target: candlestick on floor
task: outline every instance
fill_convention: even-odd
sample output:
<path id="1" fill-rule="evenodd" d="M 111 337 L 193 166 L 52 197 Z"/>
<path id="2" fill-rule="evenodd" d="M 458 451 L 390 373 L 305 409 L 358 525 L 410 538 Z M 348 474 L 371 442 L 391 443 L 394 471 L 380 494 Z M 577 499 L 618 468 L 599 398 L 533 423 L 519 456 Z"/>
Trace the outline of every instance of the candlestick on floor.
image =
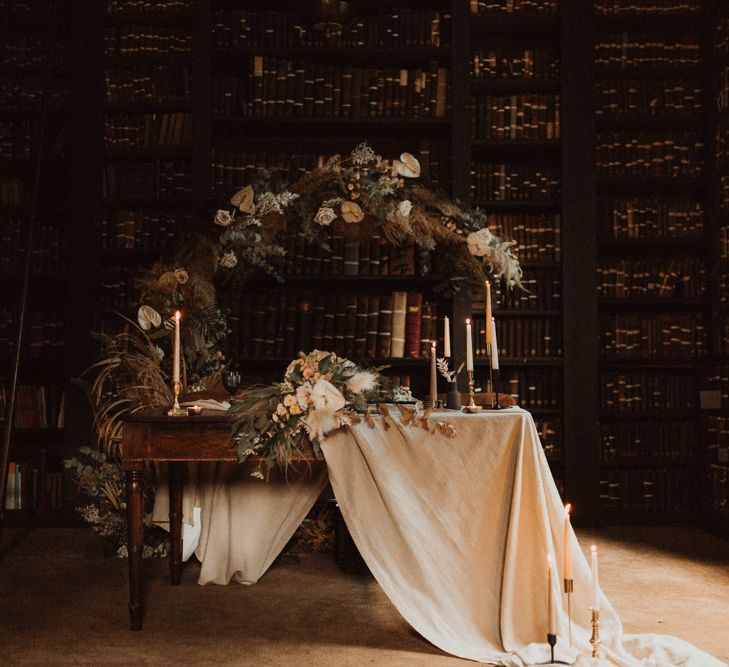
<path id="1" fill-rule="evenodd" d="M 557 640 L 557 635 L 549 633 L 547 635 L 547 643 L 550 648 L 550 659 L 548 662 L 536 663 L 543 666 L 554 665 L 568 665 L 572 663 L 559 660 L 555 660 L 554 653 L 555 648 Z"/>
<path id="2" fill-rule="evenodd" d="M 592 634 L 590 640 L 592 647 L 592 657 L 595 658 L 599 657 L 599 653 L 601 642 L 599 634 L 600 620 L 599 622 L 600 613 L 600 609 L 591 608 L 591 620 Z"/>

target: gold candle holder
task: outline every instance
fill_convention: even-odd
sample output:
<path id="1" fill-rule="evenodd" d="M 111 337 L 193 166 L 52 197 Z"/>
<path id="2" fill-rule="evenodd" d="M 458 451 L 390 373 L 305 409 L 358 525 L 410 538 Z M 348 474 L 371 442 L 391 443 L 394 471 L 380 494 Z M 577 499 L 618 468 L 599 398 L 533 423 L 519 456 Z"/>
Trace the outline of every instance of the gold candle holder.
<path id="1" fill-rule="evenodd" d="M 590 639 L 590 643 L 592 646 L 592 657 L 595 658 L 599 657 L 599 653 L 601 642 L 599 634 L 600 620 L 599 622 L 600 610 L 598 609 L 591 608 L 591 620 L 592 634 Z"/>
<path id="2" fill-rule="evenodd" d="M 572 629 L 571 606 L 571 596 L 573 592 L 573 579 L 568 579 L 563 579 L 564 587 L 564 591 L 567 597 L 568 625 L 568 633 L 569 647 L 572 648 Z"/>
<path id="3" fill-rule="evenodd" d="M 186 409 L 181 408 L 179 404 L 179 396 L 181 392 L 181 382 L 173 382 L 173 388 L 174 400 L 173 404 L 171 408 L 167 413 L 168 416 L 178 417 L 183 416 L 187 416 L 188 413 Z"/>
<path id="4" fill-rule="evenodd" d="M 469 401 L 468 405 L 463 408 L 464 411 L 468 413 L 477 413 L 481 411 L 481 407 L 476 405 L 474 399 L 475 394 L 474 390 L 475 386 L 474 375 L 474 370 L 467 370 L 467 380 Z"/>

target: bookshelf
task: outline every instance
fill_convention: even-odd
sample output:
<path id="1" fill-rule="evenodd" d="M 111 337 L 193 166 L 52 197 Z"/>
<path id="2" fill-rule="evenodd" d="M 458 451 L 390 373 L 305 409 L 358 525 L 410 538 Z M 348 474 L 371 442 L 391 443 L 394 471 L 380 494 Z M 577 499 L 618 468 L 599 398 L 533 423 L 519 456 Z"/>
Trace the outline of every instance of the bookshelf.
<path id="1" fill-rule="evenodd" d="M 64 143 L 63 111 L 67 102 L 66 71 L 67 59 L 62 37 L 57 28 L 59 2 L 42 5 L 29 4 L 2 8 L 0 62 L 3 84 L 0 91 L 0 283 L 4 296 L 0 317 L 0 422 L 4 427 L 5 407 L 11 383 L 17 324 L 21 311 L 23 278 L 29 235 L 30 208 L 36 177 L 38 144 L 42 123 L 45 127 L 46 153 L 41 172 L 37 217 L 32 244 L 28 305 L 25 312 L 26 334 L 23 341 L 9 456 L 7 497 L 2 498 L 9 522 L 15 525 L 39 522 L 57 523 L 68 519 L 68 497 L 64 492 L 63 471 L 66 378 L 63 360 L 66 346 L 65 327 L 69 314 L 63 303 L 63 283 L 68 249 L 67 230 L 70 218 L 66 196 L 67 155 Z"/>
<path id="2" fill-rule="evenodd" d="M 655 522 L 686 520 L 692 515 L 691 502 L 698 480 L 698 369 L 707 352 L 707 277 L 704 263 L 707 189 L 706 128 L 701 116 L 706 110 L 706 83 L 699 75 L 699 63 L 707 56 L 702 13 L 698 3 L 653 2 L 641 7 L 617 1 L 595 1 L 595 128 L 598 219 L 597 292 L 600 329 L 600 508 L 612 521 Z"/>

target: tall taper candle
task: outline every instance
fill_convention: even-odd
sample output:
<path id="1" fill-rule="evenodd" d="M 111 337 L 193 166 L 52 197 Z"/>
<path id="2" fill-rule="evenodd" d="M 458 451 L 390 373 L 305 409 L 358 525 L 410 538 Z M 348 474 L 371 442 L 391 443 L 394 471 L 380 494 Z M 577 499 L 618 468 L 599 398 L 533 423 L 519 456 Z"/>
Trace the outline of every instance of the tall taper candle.
<path id="1" fill-rule="evenodd" d="M 548 553 L 547 557 L 548 577 L 548 629 L 547 633 L 550 635 L 557 635 L 557 616 L 556 597 L 554 588 L 557 586 L 557 582 L 554 561 L 552 555 Z"/>
<path id="2" fill-rule="evenodd" d="M 491 369 L 495 371 L 499 370 L 498 346 L 496 334 L 496 329 L 495 320 L 492 316 L 490 323 L 491 340 L 490 351 L 490 357 Z"/>
<path id="3" fill-rule="evenodd" d="M 598 563 L 598 557 L 597 548 L 595 545 L 591 545 L 591 608 L 595 610 L 599 610 L 599 586 Z"/>
<path id="4" fill-rule="evenodd" d="M 431 345 L 430 366 L 430 402 L 433 407 L 437 404 L 437 379 L 436 356 L 436 341 L 432 341 Z"/>
<path id="5" fill-rule="evenodd" d="M 471 320 L 466 318 L 466 371 L 473 371 L 474 369 L 473 351 L 472 342 L 472 333 Z"/>
<path id="6" fill-rule="evenodd" d="M 570 516 L 571 504 L 565 505 L 564 520 L 563 552 L 563 577 L 565 580 L 569 580 L 573 578 L 572 573 L 572 568 L 570 548 L 570 540 L 569 538 L 571 525 L 570 522 Z"/>
<path id="7" fill-rule="evenodd" d="M 173 383 L 180 383 L 180 325 L 181 313 L 178 309 L 174 314 L 175 320 L 174 345 L 173 348 Z"/>
<path id="8" fill-rule="evenodd" d="M 450 326 L 449 317 L 445 315 L 444 320 L 444 357 L 449 358 L 451 357 L 451 349 L 450 330 Z"/>
<path id="9" fill-rule="evenodd" d="M 492 333 L 489 323 L 492 321 L 492 313 L 491 292 L 490 283 L 487 279 L 485 283 L 485 327 L 486 345 L 493 344 Z"/>

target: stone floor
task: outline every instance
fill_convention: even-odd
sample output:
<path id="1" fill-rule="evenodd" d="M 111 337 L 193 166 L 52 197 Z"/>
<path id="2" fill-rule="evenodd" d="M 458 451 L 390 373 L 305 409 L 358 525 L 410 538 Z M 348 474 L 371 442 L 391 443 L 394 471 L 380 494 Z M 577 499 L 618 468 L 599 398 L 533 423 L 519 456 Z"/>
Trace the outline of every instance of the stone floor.
<path id="1" fill-rule="evenodd" d="M 0 549 L 0 665 L 125 665 L 129 664 L 346 666 L 375 665 L 466 665 L 475 663 L 444 655 L 408 627 L 372 579 L 347 575 L 337 570 L 330 555 L 303 554 L 297 562 L 277 563 L 256 586 L 197 586 L 197 566 L 187 565 L 181 587 L 171 589 L 166 580 L 166 562 L 147 561 L 147 614 L 143 633 L 128 631 L 126 561 L 103 558 L 98 540 L 86 529 L 39 529 L 27 532 L 5 531 Z M 693 529 L 608 529 L 579 535 L 584 546 L 597 542 L 601 555 L 601 582 L 629 632 L 653 632 L 677 635 L 729 662 L 729 544 Z"/>

